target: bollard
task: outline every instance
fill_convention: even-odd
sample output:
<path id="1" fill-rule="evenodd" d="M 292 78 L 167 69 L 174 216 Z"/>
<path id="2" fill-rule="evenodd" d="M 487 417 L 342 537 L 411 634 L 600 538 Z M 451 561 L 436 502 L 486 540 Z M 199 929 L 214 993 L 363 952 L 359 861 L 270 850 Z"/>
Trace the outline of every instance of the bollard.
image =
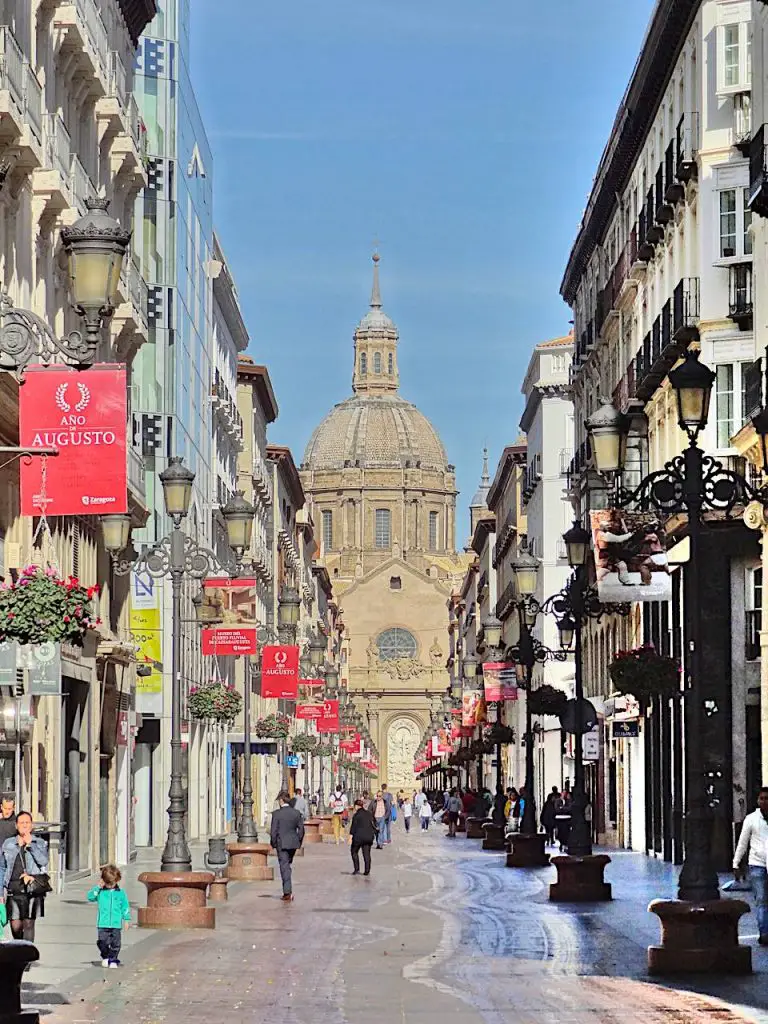
<path id="1" fill-rule="evenodd" d="M 208 838 L 208 851 L 204 856 L 204 862 L 206 869 L 212 872 L 218 878 L 224 874 L 228 863 L 228 855 L 226 847 L 226 838 L 222 836 Z"/>
<path id="2" fill-rule="evenodd" d="M 0 943 L 0 1024 L 39 1024 L 39 1013 L 33 1010 L 21 1011 L 21 984 L 24 971 L 28 964 L 39 960 L 39 951 L 33 943 L 21 940 L 11 940 Z"/>

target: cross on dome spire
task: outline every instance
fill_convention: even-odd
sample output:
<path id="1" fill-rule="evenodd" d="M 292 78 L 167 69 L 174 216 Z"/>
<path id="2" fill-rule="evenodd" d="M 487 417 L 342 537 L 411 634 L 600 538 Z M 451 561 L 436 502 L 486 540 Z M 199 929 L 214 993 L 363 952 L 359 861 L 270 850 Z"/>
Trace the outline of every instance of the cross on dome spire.
<path id="1" fill-rule="evenodd" d="M 398 334 L 396 326 L 382 308 L 379 274 L 380 256 L 377 249 L 372 253 L 373 269 L 373 279 L 369 309 L 358 325 L 354 335 L 355 359 L 353 371 L 353 389 L 355 393 L 377 394 L 396 393 L 399 387 L 399 377 L 397 363 L 397 350 Z"/>
<path id="2" fill-rule="evenodd" d="M 370 304 L 371 309 L 381 309 L 382 305 L 379 280 L 379 266 L 380 256 L 377 250 L 372 254 L 373 266 L 373 280 Z"/>

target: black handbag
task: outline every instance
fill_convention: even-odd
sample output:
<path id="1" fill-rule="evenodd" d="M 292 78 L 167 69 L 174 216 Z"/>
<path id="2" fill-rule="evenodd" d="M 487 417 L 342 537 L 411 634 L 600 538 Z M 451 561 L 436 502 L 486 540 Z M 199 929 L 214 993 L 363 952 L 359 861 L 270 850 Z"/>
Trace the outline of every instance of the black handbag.
<path id="1" fill-rule="evenodd" d="M 32 876 L 31 881 L 27 883 L 25 888 L 27 896 L 32 897 L 44 896 L 52 891 L 50 881 L 50 877 L 48 873 L 40 873 Z M 36 866 L 38 866 L 30 852 L 29 854 Z"/>

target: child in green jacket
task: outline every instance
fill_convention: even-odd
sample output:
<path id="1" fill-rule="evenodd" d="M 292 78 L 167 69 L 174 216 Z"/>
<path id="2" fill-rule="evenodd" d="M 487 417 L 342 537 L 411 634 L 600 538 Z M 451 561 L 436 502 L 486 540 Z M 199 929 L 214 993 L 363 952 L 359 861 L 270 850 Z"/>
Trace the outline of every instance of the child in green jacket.
<path id="1" fill-rule="evenodd" d="M 113 968 L 120 966 L 119 954 L 121 949 L 121 927 L 128 927 L 130 922 L 130 907 L 127 895 L 119 887 L 121 873 L 115 865 L 107 865 L 102 869 L 101 876 L 102 882 L 100 886 L 95 886 L 88 892 L 87 899 L 98 904 L 97 926 L 98 932 L 97 944 L 102 961 L 102 967 Z"/>

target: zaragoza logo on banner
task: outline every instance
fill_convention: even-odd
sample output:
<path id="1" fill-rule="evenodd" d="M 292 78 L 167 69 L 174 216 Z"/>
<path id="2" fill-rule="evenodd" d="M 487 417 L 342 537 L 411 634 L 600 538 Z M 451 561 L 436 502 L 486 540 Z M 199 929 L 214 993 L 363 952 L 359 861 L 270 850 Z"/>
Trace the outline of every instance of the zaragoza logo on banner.
<path id="1" fill-rule="evenodd" d="M 21 510 L 23 515 L 99 515 L 103 513 L 125 513 L 127 509 L 127 466 L 126 457 L 127 405 L 126 370 L 124 366 L 101 364 L 82 371 L 59 367 L 30 366 L 24 383 L 19 389 L 20 446 L 36 449 L 54 449 L 59 453 L 53 458 L 33 457 L 28 464 L 21 464 Z"/>
<path id="2" fill-rule="evenodd" d="M 297 646 L 281 646 L 265 646 L 262 655 L 262 678 L 261 697 L 266 698 L 296 700 L 298 693 L 299 651 Z"/>

